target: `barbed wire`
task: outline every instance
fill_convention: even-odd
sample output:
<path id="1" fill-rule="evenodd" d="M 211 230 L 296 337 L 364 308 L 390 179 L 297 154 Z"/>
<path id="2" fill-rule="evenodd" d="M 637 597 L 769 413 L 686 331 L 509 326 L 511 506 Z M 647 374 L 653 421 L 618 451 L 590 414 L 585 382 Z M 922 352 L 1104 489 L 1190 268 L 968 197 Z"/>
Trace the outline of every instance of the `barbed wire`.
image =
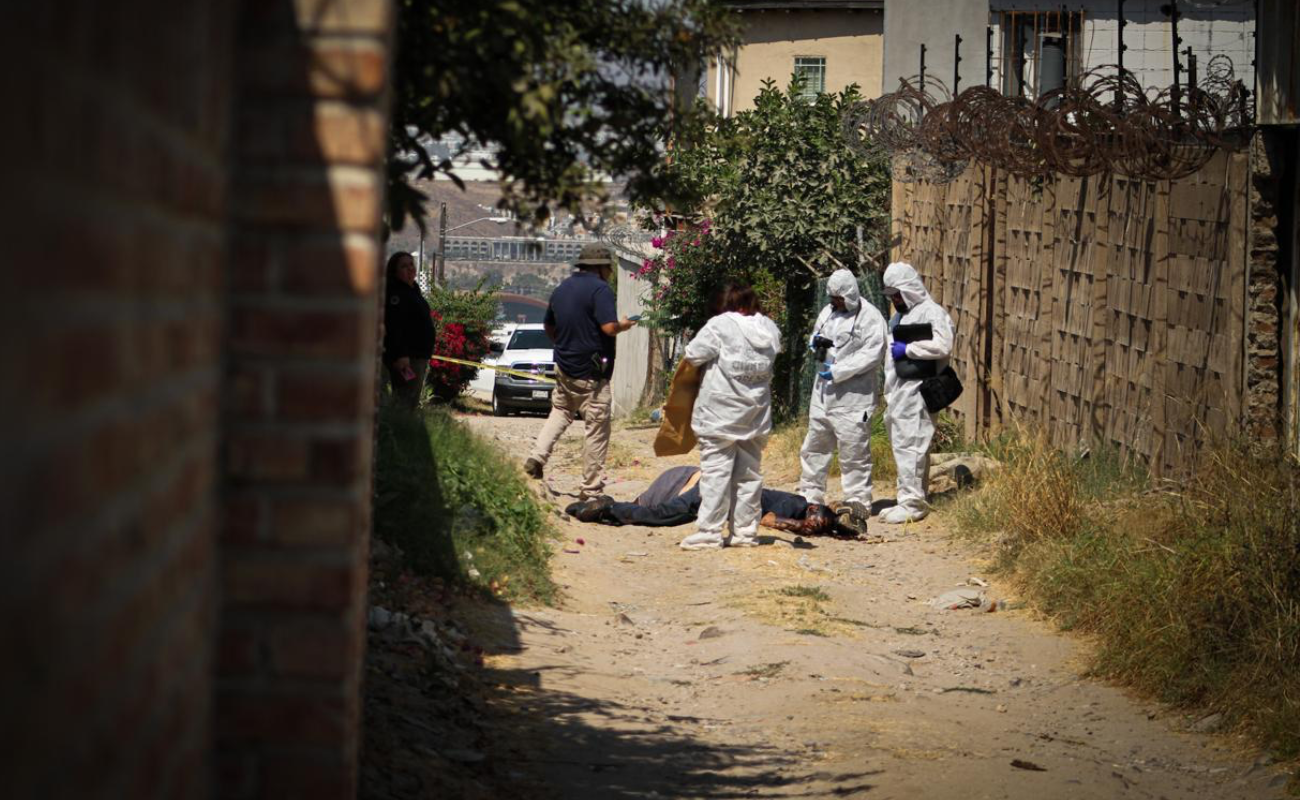
<path id="1" fill-rule="evenodd" d="M 898 90 L 857 104 L 845 115 L 844 134 L 851 147 L 867 156 L 889 158 L 895 180 L 945 183 L 959 176 L 973 160 L 1029 178 L 1055 173 L 1079 177 L 1109 172 L 1149 180 L 1183 178 L 1203 166 L 1218 149 L 1241 149 L 1249 140 L 1253 117 L 1251 94 L 1234 75 L 1232 61 L 1220 54 L 1209 61 L 1199 85 L 1175 85 L 1158 92 L 1146 92 L 1132 73 L 1113 65 L 1098 67 L 1066 87 L 1045 92 L 1036 99 L 1006 96 L 984 85 L 966 89 L 954 98 L 942 82 L 929 75 L 902 79 Z"/>

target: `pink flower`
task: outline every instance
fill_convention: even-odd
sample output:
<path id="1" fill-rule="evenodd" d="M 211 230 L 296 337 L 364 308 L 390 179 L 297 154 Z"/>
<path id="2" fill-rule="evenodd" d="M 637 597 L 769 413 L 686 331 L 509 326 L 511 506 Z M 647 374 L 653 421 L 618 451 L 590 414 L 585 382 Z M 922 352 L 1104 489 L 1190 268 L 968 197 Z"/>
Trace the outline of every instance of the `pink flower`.
<path id="1" fill-rule="evenodd" d="M 662 249 L 665 241 L 663 237 L 655 236 L 651 241 L 652 246 L 657 249 Z"/>
<path id="2" fill-rule="evenodd" d="M 667 265 L 669 269 L 675 268 L 676 264 L 675 257 L 670 255 L 667 260 Z"/>

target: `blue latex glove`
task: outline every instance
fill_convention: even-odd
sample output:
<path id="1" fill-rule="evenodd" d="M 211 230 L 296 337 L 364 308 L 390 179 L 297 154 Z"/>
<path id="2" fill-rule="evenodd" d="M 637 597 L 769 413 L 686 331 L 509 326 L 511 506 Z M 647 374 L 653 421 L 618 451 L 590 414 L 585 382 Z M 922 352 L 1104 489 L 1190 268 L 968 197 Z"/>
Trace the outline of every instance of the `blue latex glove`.
<path id="1" fill-rule="evenodd" d="M 906 343 L 900 342 L 894 342 L 891 347 L 891 354 L 893 359 L 896 360 L 906 357 Z"/>
<path id="2" fill-rule="evenodd" d="M 833 376 L 829 364 L 823 363 L 823 370 L 818 372 L 818 377 L 825 380 L 832 380 Z"/>

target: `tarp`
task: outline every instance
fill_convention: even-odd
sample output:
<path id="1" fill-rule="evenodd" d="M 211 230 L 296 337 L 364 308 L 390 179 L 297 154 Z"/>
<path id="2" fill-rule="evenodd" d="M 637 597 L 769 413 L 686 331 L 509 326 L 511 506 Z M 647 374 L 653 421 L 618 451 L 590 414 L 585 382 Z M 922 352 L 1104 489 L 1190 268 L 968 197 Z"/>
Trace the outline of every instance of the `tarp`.
<path id="1" fill-rule="evenodd" d="M 666 402 L 663 408 L 663 417 L 653 447 L 656 456 L 683 455 L 693 450 L 698 440 L 691 426 L 692 411 L 700 388 L 701 374 L 699 368 L 683 358 L 679 363 L 674 373 Z"/>

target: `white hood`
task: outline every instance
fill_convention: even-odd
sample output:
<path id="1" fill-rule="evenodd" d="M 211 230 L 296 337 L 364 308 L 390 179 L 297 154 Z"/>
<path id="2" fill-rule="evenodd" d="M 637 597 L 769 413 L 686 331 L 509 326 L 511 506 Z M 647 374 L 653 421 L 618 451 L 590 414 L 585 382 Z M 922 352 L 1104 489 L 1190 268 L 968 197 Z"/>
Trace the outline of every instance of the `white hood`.
<path id="1" fill-rule="evenodd" d="M 755 350 L 779 350 L 780 330 L 772 320 L 764 315 L 758 314 L 748 316 L 735 312 L 726 312 L 720 316 L 737 325 L 746 342 Z"/>
<path id="2" fill-rule="evenodd" d="M 848 311 L 856 312 L 860 305 L 860 291 L 856 277 L 846 269 L 840 269 L 832 273 L 827 284 L 827 291 L 830 296 L 843 298 Z"/>
<path id="3" fill-rule="evenodd" d="M 904 301 L 909 309 L 914 309 L 931 298 L 924 286 L 916 270 L 909 264 L 905 262 L 893 262 L 886 268 L 883 278 L 883 284 L 886 291 L 895 290 L 902 295 Z"/>

